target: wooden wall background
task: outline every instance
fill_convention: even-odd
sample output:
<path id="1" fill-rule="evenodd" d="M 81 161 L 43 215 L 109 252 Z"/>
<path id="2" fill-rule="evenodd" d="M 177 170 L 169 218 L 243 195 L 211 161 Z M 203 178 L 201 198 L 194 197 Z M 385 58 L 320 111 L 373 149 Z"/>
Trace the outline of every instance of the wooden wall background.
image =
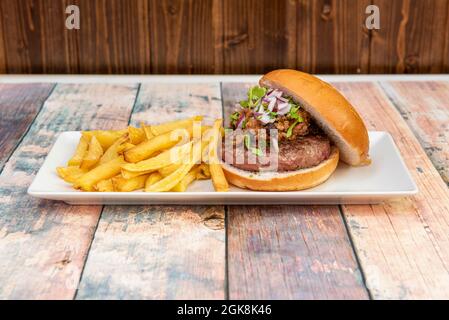
<path id="1" fill-rule="evenodd" d="M 212 0 L 0 0 L 0 73 L 65 73 L 192 74 L 244 74 L 261 73 L 274 68 L 296 68 L 315 73 L 449 73 L 449 0 Z M 379 5 L 381 16 L 381 29 L 376 32 L 365 29 L 365 7 L 370 4 Z M 64 25 L 66 17 L 65 8 L 71 4 L 79 5 L 81 15 L 81 30 L 67 30 Z"/>

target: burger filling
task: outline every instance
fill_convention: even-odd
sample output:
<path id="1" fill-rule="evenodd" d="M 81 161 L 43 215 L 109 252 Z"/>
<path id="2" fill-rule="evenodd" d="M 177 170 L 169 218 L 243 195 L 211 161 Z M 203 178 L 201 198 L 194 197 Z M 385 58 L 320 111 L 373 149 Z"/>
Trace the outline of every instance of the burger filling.
<path id="1" fill-rule="evenodd" d="M 222 157 L 224 161 L 240 169 L 255 172 L 273 169 L 274 162 L 277 171 L 282 172 L 314 167 L 329 158 L 331 151 L 331 143 L 327 137 L 303 108 L 290 97 L 286 96 L 282 91 L 275 89 L 268 89 L 256 86 L 248 90 L 248 98 L 236 105 L 236 110 L 231 116 L 230 121 L 232 132 L 227 133 L 222 151 Z"/>

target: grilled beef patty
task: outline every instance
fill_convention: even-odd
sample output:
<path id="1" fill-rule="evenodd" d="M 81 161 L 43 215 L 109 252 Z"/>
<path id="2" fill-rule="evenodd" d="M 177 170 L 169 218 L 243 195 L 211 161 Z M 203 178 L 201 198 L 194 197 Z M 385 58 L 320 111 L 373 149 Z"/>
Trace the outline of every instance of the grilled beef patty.
<path id="1" fill-rule="evenodd" d="M 300 169 L 312 167 L 317 165 L 329 158 L 331 150 L 330 141 L 326 136 L 311 134 L 304 136 L 298 137 L 294 140 L 281 140 L 278 145 L 279 149 L 278 156 L 278 172 L 292 171 Z M 254 155 L 255 152 L 242 147 L 236 147 L 237 143 L 232 149 L 226 150 L 222 149 L 222 155 L 223 161 L 227 162 L 235 167 L 243 170 L 257 172 L 269 167 L 270 166 L 269 159 L 269 147 L 264 150 L 266 154 L 260 155 Z M 238 162 L 239 156 L 243 161 Z M 244 153 L 242 158 L 241 152 Z"/>

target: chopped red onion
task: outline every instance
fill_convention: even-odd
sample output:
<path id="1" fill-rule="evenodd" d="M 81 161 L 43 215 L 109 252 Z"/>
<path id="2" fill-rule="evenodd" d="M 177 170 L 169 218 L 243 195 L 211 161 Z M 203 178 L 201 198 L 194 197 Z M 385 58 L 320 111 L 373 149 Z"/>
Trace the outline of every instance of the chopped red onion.
<path id="1" fill-rule="evenodd" d="M 271 93 L 267 94 L 268 99 L 269 98 L 276 97 L 280 97 L 282 96 L 282 92 L 280 90 L 274 89 Z"/>
<path id="2" fill-rule="evenodd" d="M 277 99 L 283 102 L 288 102 L 288 99 L 285 98 L 281 96 L 282 97 L 277 97 Z"/>
<path id="3" fill-rule="evenodd" d="M 271 113 L 272 112 L 276 104 L 276 99 L 271 99 L 271 100 L 268 105 L 268 109 Z"/>
<path id="4" fill-rule="evenodd" d="M 275 122 L 275 119 L 272 119 L 269 115 L 268 113 L 263 113 L 262 116 L 259 117 L 259 121 L 260 121 L 264 124 L 272 123 Z"/>
<path id="5" fill-rule="evenodd" d="M 287 114 L 290 110 L 291 106 L 288 102 L 284 102 L 282 103 L 278 103 L 278 111 L 277 111 L 279 115 L 283 115 Z"/>

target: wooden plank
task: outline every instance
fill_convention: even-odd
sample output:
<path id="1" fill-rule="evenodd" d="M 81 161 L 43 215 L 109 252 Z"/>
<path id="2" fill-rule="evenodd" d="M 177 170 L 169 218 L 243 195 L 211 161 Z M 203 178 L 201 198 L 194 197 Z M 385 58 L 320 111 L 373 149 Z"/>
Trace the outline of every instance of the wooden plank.
<path id="1" fill-rule="evenodd" d="M 221 0 L 197 0 L 193 1 L 173 0 L 150 1 L 151 42 L 158 44 L 151 49 L 152 65 L 152 73 L 185 73 L 189 74 L 194 73 L 202 74 L 213 73 L 222 73 L 222 28 L 220 16 Z"/>
<path id="2" fill-rule="evenodd" d="M 228 264 L 229 298 L 234 299 L 367 299 L 368 295 L 349 240 L 338 206 L 289 206 L 228 206 Z M 251 84 L 243 84 L 223 83 L 222 88 L 225 114 L 231 113 L 235 102 L 241 100 L 245 95 L 246 90 Z"/>
<path id="3" fill-rule="evenodd" d="M 365 275 L 368 287 L 373 298 L 378 299 L 444 299 L 449 297 L 449 248 L 447 244 L 449 240 L 449 220 L 447 216 L 449 209 L 449 190 L 404 120 L 378 85 L 371 83 L 336 83 L 337 88 L 354 104 L 364 119 L 370 130 L 386 130 L 392 135 L 419 189 L 419 193 L 415 196 L 387 202 L 379 205 L 350 205 L 342 207 L 357 254 Z"/>
<path id="4" fill-rule="evenodd" d="M 77 31 L 79 46 L 78 52 L 79 58 L 79 68 L 81 73 L 102 73 L 117 74 L 150 73 L 150 62 L 151 58 L 150 47 L 150 12 L 148 0 L 100 0 L 96 1 L 86 0 L 77 0 L 74 4 L 79 3 L 81 22 L 81 29 Z"/>
<path id="5" fill-rule="evenodd" d="M 0 170 L 2 169 L 5 162 L 13 151 L 31 124 L 54 86 L 53 84 L 0 84 Z"/>
<path id="6" fill-rule="evenodd" d="M 266 0 L 260 1 L 252 0 L 246 1 L 231 0 L 223 2 L 223 9 L 222 14 L 224 38 L 224 73 L 243 74 L 260 74 L 276 68 L 294 68 L 296 64 L 296 1 L 274 1 Z"/>
<path id="7" fill-rule="evenodd" d="M 106 206 L 103 211 L 81 281 L 76 299 L 223 299 L 225 295 L 225 247 L 224 210 L 223 206 Z M 203 114 L 209 121 L 221 117 L 221 103 L 219 86 L 214 84 L 142 84 L 131 122 L 136 124 L 142 121 L 153 123 Z"/>
<path id="8" fill-rule="evenodd" d="M 70 43 L 72 38 L 65 27 L 65 6 L 63 1 L 41 0 L 43 1 L 2 1 L 0 4 L 0 10 L 2 14 L 5 48 L 5 57 L 7 62 L 6 69 L 8 73 L 56 73 L 77 72 L 72 67 L 73 61 L 77 61 L 77 56 L 78 50 L 67 51 L 66 45 Z"/>
<path id="9" fill-rule="evenodd" d="M 315 73 L 449 73 L 449 4 L 447 0 L 341 0 L 337 1 L 325 0 L 301 1 L 285 0 L 272 1 L 206 0 L 130 0 L 13 0 L 0 2 L 0 72 L 17 73 L 169 73 L 264 73 L 271 69 L 285 67 L 296 68 Z M 365 25 L 365 8 L 372 3 L 380 7 L 381 30 L 367 31 Z M 65 8 L 72 4 L 80 6 L 81 27 L 78 31 L 65 29 Z"/>
<path id="10" fill-rule="evenodd" d="M 380 30 L 373 32 L 370 51 L 370 73 L 431 73 L 448 72 L 449 68 L 447 64 L 448 60 L 449 26 L 449 2 L 445 0 L 400 0 L 396 1 L 384 0 L 374 0 L 373 3 L 379 7 L 381 20 Z"/>
<path id="11" fill-rule="evenodd" d="M 449 185 L 449 82 L 382 82 L 380 85 L 407 123 L 437 170 L 438 170 L 444 181 Z"/>
<path id="12" fill-rule="evenodd" d="M 123 127 L 127 124 L 137 90 L 137 85 L 75 84 L 62 84 L 57 86 L 44 105 L 29 131 L 4 167 L 0 177 L 0 299 L 71 299 L 74 295 L 101 210 L 101 206 L 70 206 L 60 202 L 41 200 L 27 196 L 26 191 L 60 131 L 99 128 L 112 128 Z"/>
<path id="13" fill-rule="evenodd" d="M 312 73 L 332 74 L 337 73 L 368 73 L 370 33 L 366 28 L 364 22 L 366 18 L 365 9 L 372 2 L 368 0 L 341 0 L 337 1 L 319 0 L 311 1 L 298 1 L 297 26 L 297 69 Z"/>
<path id="14" fill-rule="evenodd" d="M 7 72 L 12 73 L 146 73 L 150 72 L 149 17 L 148 0 L 129 1 L 125 0 L 101 0 L 97 1 L 83 0 L 38 0 L 30 1 L 1 1 L 0 6 L 0 11 L 2 15 L 5 42 L 5 53 L 7 60 Z M 78 5 L 80 12 L 80 30 L 70 30 L 65 27 L 66 9 L 70 5 Z"/>
<path id="15" fill-rule="evenodd" d="M 0 74 L 4 74 L 7 73 L 7 68 L 6 53 L 6 49 L 4 35 L 3 19 L 0 19 Z M 1 5 L 0 6 L 0 16 L 4 17 L 3 16 Z"/>

